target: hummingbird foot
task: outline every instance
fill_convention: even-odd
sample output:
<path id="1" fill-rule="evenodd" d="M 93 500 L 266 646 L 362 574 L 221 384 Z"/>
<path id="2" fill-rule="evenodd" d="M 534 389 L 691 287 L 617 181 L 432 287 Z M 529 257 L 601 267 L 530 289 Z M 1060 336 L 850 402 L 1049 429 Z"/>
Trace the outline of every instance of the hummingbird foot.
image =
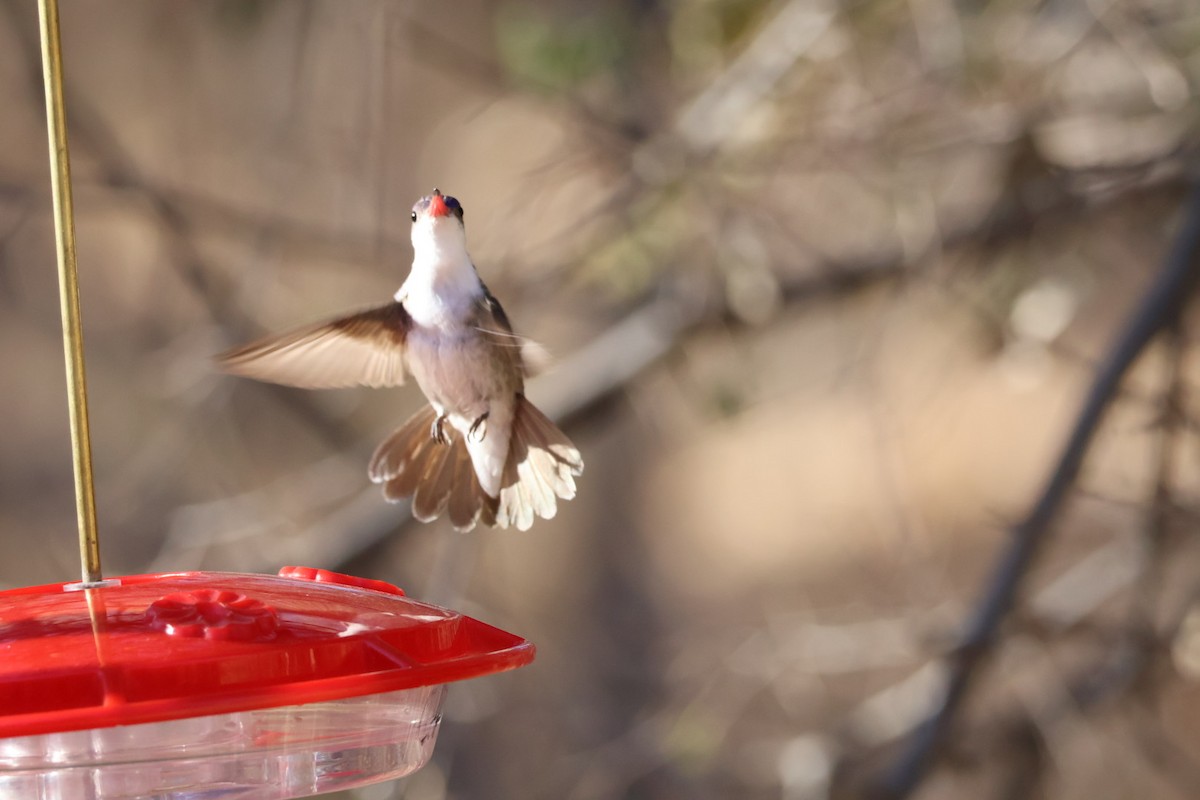
<path id="1" fill-rule="evenodd" d="M 440 444 L 449 445 L 451 440 L 447 435 L 445 429 L 445 423 L 448 417 L 444 414 L 441 414 L 436 417 L 431 425 L 430 434 L 431 438 Z"/>
<path id="2" fill-rule="evenodd" d="M 486 412 L 473 421 L 468 433 L 468 438 L 474 437 L 475 442 L 482 442 L 486 434 L 487 429 L 485 424 L 490 412 Z"/>

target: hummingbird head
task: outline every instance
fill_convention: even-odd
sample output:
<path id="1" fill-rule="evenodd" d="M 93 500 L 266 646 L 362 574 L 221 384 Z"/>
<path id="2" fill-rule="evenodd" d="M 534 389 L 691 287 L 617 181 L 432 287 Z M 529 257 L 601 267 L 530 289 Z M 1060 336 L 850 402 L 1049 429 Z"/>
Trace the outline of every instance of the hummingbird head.
<path id="1" fill-rule="evenodd" d="M 456 198 L 444 195 L 436 187 L 430 195 L 421 198 L 412 206 L 411 218 L 413 222 L 412 243 L 418 260 L 427 259 L 438 261 L 459 256 L 466 260 L 466 240 L 463 220 L 464 210 Z"/>
<path id="2" fill-rule="evenodd" d="M 421 198 L 413 205 L 411 217 L 413 222 L 418 224 L 427 219 L 432 220 L 455 219 L 461 227 L 464 214 L 464 210 L 456 198 L 444 195 L 435 187 L 432 194 Z"/>

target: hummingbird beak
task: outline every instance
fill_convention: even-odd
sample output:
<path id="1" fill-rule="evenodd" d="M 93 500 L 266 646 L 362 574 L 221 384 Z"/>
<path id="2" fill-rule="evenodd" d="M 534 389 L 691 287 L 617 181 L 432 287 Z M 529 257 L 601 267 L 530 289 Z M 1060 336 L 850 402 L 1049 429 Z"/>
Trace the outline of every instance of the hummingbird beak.
<path id="1" fill-rule="evenodd" d="M 437 217 L 449 216 L 451 212 L 441 196 L 433 196 L 430 201 L 428 207 L 428 212 L 431 217 Z"/>
<path id="2" fill-rule="evenodd" d="M 444 197 L 440 191 L 435 188 L 430 198 L 428 209 L 429 216 L 438 217 L 447 216 L 452 213 L 444 201 Z"/>

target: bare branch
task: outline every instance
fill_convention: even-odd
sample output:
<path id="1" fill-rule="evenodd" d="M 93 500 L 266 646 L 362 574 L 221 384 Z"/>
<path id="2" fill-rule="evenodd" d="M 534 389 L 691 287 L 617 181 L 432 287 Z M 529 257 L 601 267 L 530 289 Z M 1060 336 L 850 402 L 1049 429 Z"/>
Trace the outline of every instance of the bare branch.
<path id="1" fill-rule="evenodd" d="M 982 663 L 986 660 L 996 640 L 999 628 L 1012 606 L 1022 582 L 1048 536 L 1050 528 L 1079 471 L 1095 434 L 1127 371 L 1152 339 L 1177 318 L 1200 270 L 1200 185 L 1193 190 L 1184 212 L 1182 227 L 1156 281 L 1148 290 L 1096 376 L 1078 416 L 1074 428 L 1040 496 L 1024 520 L 1014 527 L 1012 544 L 1000 560 L 961 645 L 954 656 L 951 674 L 940 707 L 914 736 L 906 750 L 877 788 L 879 797 L 905 798 L 920 784 L 938 754 L 938 748 L 966 696 Z"/>

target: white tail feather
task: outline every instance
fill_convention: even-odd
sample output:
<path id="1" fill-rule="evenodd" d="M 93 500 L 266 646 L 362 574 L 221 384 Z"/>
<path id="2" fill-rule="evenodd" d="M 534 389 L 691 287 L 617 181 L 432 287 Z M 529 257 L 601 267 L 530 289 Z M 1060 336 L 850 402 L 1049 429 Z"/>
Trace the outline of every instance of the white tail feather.
<path id="1" fill-rule="evenodd" d="M 562 432 L 532 404 L 519 394 L 514 415 L 512 440 L 496 517 L 498 525 L 505 527 L 512 525 L 522 530 L 529 529 L 535 517 L 550 518 L 556 515 L 558 498 L 569 499 L 575 495 L 574 476 L 582 473 L 583 463 L 578 450 Z"/>
<path id="2" fill-rule="evenodd" d="M 488 416 L 489 427 L 480 442 L 455 430 L 450 444 L 441 444 L 432 438 L 431 429 L 437 413 L 430 405 L 419 411 L 379 446 L 370 462 L 369 475 L 373 481 L 382 484 L 385 497 L 393 502 L 411 496 L 414 517 L 427 522 L 445 514 L 457 529 L 466 531 L 479 524 L 528 530 L 536 518 L 550 519 L 556 515 L 558 500 L 572 499 L 576 491 L 574 478 L 583 472 L 583 463 L 578 450 L 559 429 L 520 394 L 511 410 L 511 424 L 502 416 Z M 483 483 L 483 475 L 492 475 L 497 494 L 488 493 Z M 488 459 L 482 471 L 477 454 Z M 504 449 L 497 455 L 499 442 L 504 442 Z M 503 470 L 494 466 L 502 462 Z"/>

